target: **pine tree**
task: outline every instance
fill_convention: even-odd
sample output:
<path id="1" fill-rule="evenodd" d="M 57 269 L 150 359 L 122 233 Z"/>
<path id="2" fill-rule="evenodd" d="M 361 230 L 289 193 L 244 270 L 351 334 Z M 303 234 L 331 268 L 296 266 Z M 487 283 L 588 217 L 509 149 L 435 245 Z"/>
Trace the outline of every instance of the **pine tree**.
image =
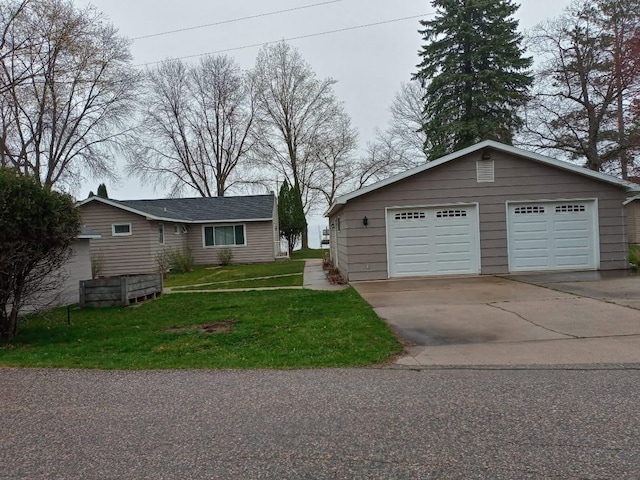
<path id="1" fill-rule="evenodd" d="M 109 198 L 108 195 L 106 185 L 103 183 L 101 183 L 98 187 L 97 192 L 97 196 L 107 199 Z"/>
<path id="2" fill-rule="evenodd" d="M 532 61 L 530 57 L 523 57 L 522 37 L 517 31 L 518 22 L 512 17 L 519 7 L 510 0 L 432 0 L 432 6 L 438 10 L 433 20 L 424 20 L 420 22 L 424 28 L 419 31 L 425 43 L 419 53 L 422 60 L 414 77 L 425 85 L 423 129 L 427 139 L 424 146 L 425 154 L 431 160 L 481 141 L 490 139 L 509 144 L 522 123 L 516 110 L 526 103 L 532 79 L 529 71 Z"/>
<path id="3" fill-rule="evenodd" d="M 288 244 L 289 255 L 292 252 L 294 247 L 307 227 L 299 186 L 296 182 L 293 188 L 290 188 L 286 179 L 283 183 L 278 196 L 278 210 L 280 230 L 281 237 L 285 238 Z"/>

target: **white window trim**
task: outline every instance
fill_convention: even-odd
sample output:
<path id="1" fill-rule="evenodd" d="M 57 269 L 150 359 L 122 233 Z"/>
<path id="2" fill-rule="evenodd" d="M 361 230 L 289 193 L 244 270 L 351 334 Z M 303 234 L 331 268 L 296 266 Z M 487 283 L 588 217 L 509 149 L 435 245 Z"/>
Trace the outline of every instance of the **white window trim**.
<path id="1" fill-rule="evenodd" d="M 165 236 L 166 232 L 164 227 L 164 223 L 159 223 L 158 226 L 158 232 L 159 238 L 158 238 L 160 246 L 165 244 Z M 160 238 L 161 236 L 161 240 L 160 242 Z"/>
<path id="2" fill-rule="evenodd" d="M 131 223 L 115 223 L 111 225 L 112 229 L 112 236 L 131 236 L 132 234 L 132 227 Z M 126 225 L 130 228 L 128 233 L 116 233 L 115 231 L 115 227 L 118 226 L 123 226 Z"/>
<path id="3" fill-rule="evenodd" d="M 209 249 L 222 248 L 239 248 L 247 246 L 247 228 L 245 223 L 226 223 L 224 224 L 212 224 L 202 225 L 202 242 L 203 248 Z M 214 242 L 215 240 L 215 227 L 225 227 L 233 226 L 231 227 L 241 226 L 243 227 L 244 239 L 244 244 L 220 245 L 206 245 L 206 240 L 205 229 L 209 227 L 214 228 Z M 235 237 L 235 231 L 234 234 Z"/>

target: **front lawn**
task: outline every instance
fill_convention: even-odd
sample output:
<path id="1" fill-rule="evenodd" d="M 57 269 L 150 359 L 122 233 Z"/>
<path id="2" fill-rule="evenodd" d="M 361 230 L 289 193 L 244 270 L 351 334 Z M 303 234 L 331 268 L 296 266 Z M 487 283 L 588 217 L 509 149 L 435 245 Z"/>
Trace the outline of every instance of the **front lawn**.
<path id="1" fill-rule="evenodd" d="M 387 326 L 352 288 L 340 291 L 283 290 L 239 292 L 171 294 L 134 307 L 72 310 L 72 326 L 67 326 L 66 308 L 53 310 L 45 316 L 33 316 L 23 319 L 15 343 L 0 345 L 0 366 L 121 369 L 266 368 L 342 367 L 384 363 L 402 351 L 402 347 Z"/>
<path id="2" fill-rule="evenodd" d="M 192 272 L 181 274 L 169 273 L 167 278 L 164 282 L 164 287 L 171 287 L 202 284 L 211 284 L 221 282 L 235 281 L 265 277 L 292 274 L 302 274 L 304 269 L 304 261 L 284 261 L 268 263 L 235 265 L 223 266 L 196 266 Z"/>
<path id="3" fill-rule="evenodd" d="M 271 288 L 285 287 L 302 286 L 303 282 L 303 273 L 298 274 L 292 274 L 263 278 L 252 278 L 244 280 L 222 282 L 218 283 L 203 284 L 180 287 L 176 287 L 171 290 L 175 291 L 212 290 L 235 289 L 264 288 L 268 287 Z"/>

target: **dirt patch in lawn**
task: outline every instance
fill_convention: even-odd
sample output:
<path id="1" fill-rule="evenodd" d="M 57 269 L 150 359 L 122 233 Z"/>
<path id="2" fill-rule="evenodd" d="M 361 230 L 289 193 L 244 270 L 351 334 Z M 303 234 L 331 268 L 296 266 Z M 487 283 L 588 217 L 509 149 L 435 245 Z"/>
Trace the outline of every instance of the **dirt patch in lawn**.
<path id="1" fill-rule="evenodd" d="M 235 322 L 235 319 L 227 319 L 221 321 L 202 324 L 198 325 L 182 327 L 168 327 L 166 330 L 170 332 L 181 332 L 193 330 L 197 330 L 209 334 L 230 333 L 231 329 Z"/>

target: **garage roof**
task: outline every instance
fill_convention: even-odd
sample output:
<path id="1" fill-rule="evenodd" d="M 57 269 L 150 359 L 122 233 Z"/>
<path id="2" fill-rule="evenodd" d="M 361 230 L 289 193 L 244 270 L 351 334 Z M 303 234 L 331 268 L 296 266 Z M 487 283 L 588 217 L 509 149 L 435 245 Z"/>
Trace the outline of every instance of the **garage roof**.
<path id="1" fill-rule="evenodd" d="M 411 169 L 371 185 L 338 197 L 326 212 L 324 216 L 330 216 L 340 205 L 344 205 L 350 200 L 425 171 L 439 166 L 480 150 L 489 148 L 563 169 L 588 177 L 625 188 L 629 191 L 640 192 L 640 185 L 635 184 L 604 173 L 596 172 L 577 165 L 494 141 L 487 140 Z"/>

